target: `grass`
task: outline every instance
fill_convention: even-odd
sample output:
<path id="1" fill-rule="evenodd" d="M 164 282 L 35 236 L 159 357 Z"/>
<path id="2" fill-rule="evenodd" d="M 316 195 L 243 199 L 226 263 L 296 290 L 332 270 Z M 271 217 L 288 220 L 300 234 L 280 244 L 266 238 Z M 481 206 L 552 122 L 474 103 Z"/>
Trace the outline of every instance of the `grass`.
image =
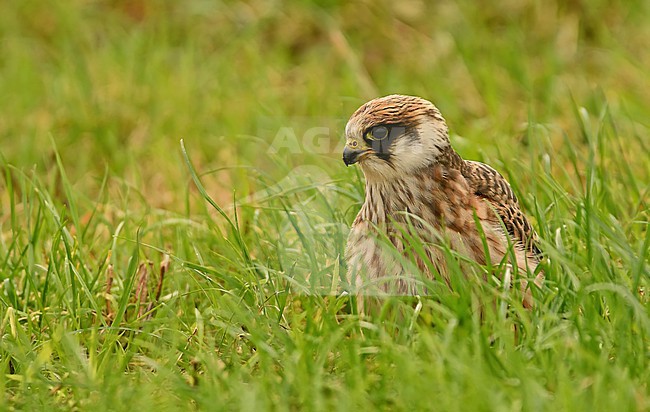
<path id="1" fill-rule="evenodd" d="M 506 2 L 478 7 L 473 2 L 393 3 L 297 2 L 283 5 L 254 1 L 243 3 L 111 1 L 44 4 L 30 0 L 0 4 L 0 170 L 0 408 L 8 410 L 240 409 L 639 410 L 648 410 L 650 307 L 648 302 L 650 142 L 649 8 L 646 2 Z M 457 278 L 456 290 L 411 304 L 392 300 L 372 319 L 358 319 L 349 297 L 333 294 L 346 280 L 342 255 L 349 226 L 363 198 L 362 176 L 356 168 L 343 168 L 338 147 L 347 116 L 366 99 L 394 92 L 417 94 L 435 101 L 450 125 L 453 144 L 464 157 L 487 161 L 507 176 L 540 234 L 547 255 L 546 280 L 534 310 L 525 313 L 498 285 Z M 496 296 L 511 307 L 479 316 L 476 308 Z M 522 332 L 516 342 L 511 330 L 515 321 Z"/>

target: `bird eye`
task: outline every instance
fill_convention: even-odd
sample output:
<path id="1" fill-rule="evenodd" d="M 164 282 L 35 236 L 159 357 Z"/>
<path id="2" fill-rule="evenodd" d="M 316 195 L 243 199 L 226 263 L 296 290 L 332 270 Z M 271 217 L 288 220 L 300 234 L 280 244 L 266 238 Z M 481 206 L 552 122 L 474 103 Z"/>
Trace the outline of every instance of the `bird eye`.
<path id="1" fill-rule="evenodd" d="M 372 128 L 371 128 L 369 132 L 367 134 L 370 139 L 375 140 L 382 140 L 388 137 L 389 135 L 389 129 L 385 126 L 376 126 Z"/>

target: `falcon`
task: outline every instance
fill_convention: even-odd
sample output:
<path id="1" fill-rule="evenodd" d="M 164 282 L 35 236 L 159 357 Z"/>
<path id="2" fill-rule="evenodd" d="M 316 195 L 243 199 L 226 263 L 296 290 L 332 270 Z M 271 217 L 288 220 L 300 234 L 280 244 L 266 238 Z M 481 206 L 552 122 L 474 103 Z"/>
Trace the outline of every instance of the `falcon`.
<path id="1" fill-rule="evenodd" d="M 360 294 L 367 295 L 377 292 L 394 295 L 422 294 L 421 283 L 416 282 L 418 272 L 430 279 L 439 279 L 450 285 L 449 250 L 483 265 L 494 267 L 505 264 L 519 274 L 524 306 L 530 308 L 532 301 L 527 274 L 536 274 L 535 283 L 539 286 L 543 277 L 542 271 L 536 272 L 541 254 L 536 244 L 536 234 L 521 210 L 517 199 L 506 179 L 489 165 L 463 159 L 451 146 L 446 121 L 432 103 L 419 97 L 400 95 L 391 95 L 366 102 L 350 118 L 345 129 L 346 144 L 342 155 L 345 165 L 359 164 L 365 178 L 365 200 L 351 228 L 346 249 L 349 277 Z"/>

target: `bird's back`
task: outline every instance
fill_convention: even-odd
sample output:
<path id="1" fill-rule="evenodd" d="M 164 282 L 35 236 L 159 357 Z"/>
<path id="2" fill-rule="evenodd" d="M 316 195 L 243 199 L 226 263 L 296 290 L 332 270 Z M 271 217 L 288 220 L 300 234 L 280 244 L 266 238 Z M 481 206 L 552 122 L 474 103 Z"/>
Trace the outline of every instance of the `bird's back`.
<path id="1" fill-rule="evenodd" d="M 540 258 L 541 253 L 537 246 L 537 237 L 532 226 L 522 211 L 517 198 L 509 184 L 503 176 L 490 166 L 480 162 L 463 160 L 461 168 L 461 172 L 467 181 L 469 186 L 476 196 L 485 199 L 498 215 L 512 241 L 522 248 Z"/>

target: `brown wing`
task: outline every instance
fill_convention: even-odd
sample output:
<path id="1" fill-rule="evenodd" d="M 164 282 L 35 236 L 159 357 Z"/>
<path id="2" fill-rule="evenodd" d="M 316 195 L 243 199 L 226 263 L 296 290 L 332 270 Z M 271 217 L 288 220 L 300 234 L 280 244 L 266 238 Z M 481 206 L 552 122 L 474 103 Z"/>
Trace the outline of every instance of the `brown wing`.
<path id="1" fill-rule="evenodd" d="M 541 258 L 541 253 L 536 244 L 536 234 L 526 217 L 520 209 L 518 201 L 510 186 L 503 176 L 491 167 L 485 164 L 474 161 L 464 161 L 461 172 L 467 180 L 471 188 L 475 194 L 489 201 L 492 206 L 499 216 L 513 240 L 519 242 L 527 250 Z"/>

